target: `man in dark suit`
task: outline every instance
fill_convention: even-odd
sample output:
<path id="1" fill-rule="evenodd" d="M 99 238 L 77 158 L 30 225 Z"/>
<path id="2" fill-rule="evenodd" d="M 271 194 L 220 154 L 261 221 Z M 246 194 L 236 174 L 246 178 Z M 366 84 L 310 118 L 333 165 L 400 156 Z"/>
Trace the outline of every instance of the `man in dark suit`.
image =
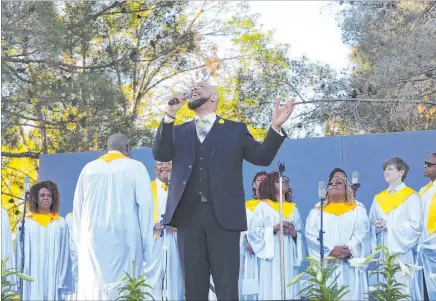
<path id="1" fill-rule="evenodd" d="M 293 98 L 280 109 L 278 101 L 274 108 L 272 125 L 263 144 L 256 141 L 250 134 L 245 124 L 222 119 L 216 115 L 219 97 L 217 90 L 207 83 L 197 83 L 191 89 L 192 96 L 187 106 L 195 112 L 195 120 L 174 127 L 175 115 L 185 101 L 182 92 L 175 95 L 176 104 L 168 105 L 165 117 L 158 129 L 153 148 L 153 155 L 156 160 L 166 162 L 172 160 L 173 166 L 164 224 L 178 228 L 178 245 L 184 280 L 186 300 L 207 300 L 208 296 L 211 270 L 218 300 L 238 300 L 239 246 L 240 232 L 247 229 L 242 169 L 244 159 L 256 165 L 267 166 L 271 164 L 286 136 L 281 129 L 282 124 L 287 120 L 293 111 L 294 103 Z"/>

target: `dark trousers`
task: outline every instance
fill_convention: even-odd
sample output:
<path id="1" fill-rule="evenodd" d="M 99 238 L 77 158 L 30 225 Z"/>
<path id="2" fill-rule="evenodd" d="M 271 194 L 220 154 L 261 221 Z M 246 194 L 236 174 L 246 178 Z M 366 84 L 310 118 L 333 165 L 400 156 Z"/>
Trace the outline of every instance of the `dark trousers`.
<path id="1" fill-rule="evenodd" d="M 213 207 L 210 202 L 203 203 L 199 201 L 195 203 L 193 218 L 189 226 L 185 228 L 178 228 L 178 247 L 182 270 L 185 288 L 185 298 L 187 301 L 196 300 L 208 300 L 210 280 L 210 272 L 212 272 L 212 276 L 215 286 L 216 295 L 218 300 L 238 300 L 239 252 L 240 231 L 230 231 L 223 228 L 216 219 Z"/>

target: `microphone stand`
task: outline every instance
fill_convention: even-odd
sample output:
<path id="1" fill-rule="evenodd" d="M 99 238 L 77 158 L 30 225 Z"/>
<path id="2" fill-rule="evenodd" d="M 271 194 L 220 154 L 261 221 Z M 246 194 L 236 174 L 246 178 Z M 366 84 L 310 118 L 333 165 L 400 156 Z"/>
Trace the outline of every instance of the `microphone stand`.
<path id="1" fill-rule="evenodd" d="M 360 187 L 360 183 L 353 183 L 351 186 L 352 189 L 354 194 L 354 197 L 356 197 L 357 191 Z"/>
<path id="2" fill-rule="evenodd" d="M 285 164 L 280 162 L 279 163 L 279 182 L 280 186 L 279 190 L 280 196 L 279 203 L 280 201 L 280 234 L 279 238 L 280 246 L 280 271 L 281 293 L 281 300 L 285 300 L 285 281 L 284 260 L 284 243 L 283 222 L 283 193 L 282 189 L 283 179 L 283 173 L 285 170 Z"/>
<path id="3" fill-rule="evenodd" d="M 320 212 L 320 223 L 319 238 L 320 250 L 320 254 L 321 266 L 323 266 L 324 262 L 324 245 L 323 240 L 324 242 L 323 235 L 324 234 L 323 227 L 323 220 L 324 210 L 323 208 L 325 200 L 325 197 L 320 197 L 320 205 L 321 203 Z"/>
<path id="4" fill-rule="evenodd" d="M 167 266 L 168 268 L 167 261 L 167 252 L 168 248 L 167 243 L 167 231 L 165 225 L 164 226 L 162 222 L 163 232 L 163 255 L 164 265 L 163 270 L 162 289 L 162 301 L 168 301 L 168 293 L 167 288 L 168 290 L 167 279 Z M 165 215 L 162 215 L 162 219 L 163 217 Z"/>
<path id="5" fill-rule="evenodd" d="M 25 223 L 26 211 L 28 199 L 29 192 L 27 191 L 26 190 L 25 195 L 23 213 L 21 224 L 20 240 L 21 256 L 21 262 L 20 273 L 24 273 L 25 254 L 24 249 L 25 228 Z M 19 282 L 19 290 L 20 300 L 23 300 L 23 278 L 20 277 Z"/>

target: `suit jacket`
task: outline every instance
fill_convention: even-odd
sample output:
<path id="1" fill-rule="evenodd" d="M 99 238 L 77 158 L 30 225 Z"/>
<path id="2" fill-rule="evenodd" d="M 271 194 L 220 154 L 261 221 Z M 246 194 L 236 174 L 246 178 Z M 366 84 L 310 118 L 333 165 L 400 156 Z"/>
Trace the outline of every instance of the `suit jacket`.
<path id="1" fill-rule="evenodd" d="M 255 165 L 266 166 L 271 164 L 286 136 L 283 130 L 284 136 L 279 135 L 274 129 L 270 128 L 263 143 L 256 141 L 249 132 L 246 124 L 222 119 L 218 115 L 214 125 L 215 131 L 209 166 L 210 188 L 213 205 L 218 222 L 226 229 L 233 230 L 245 231 L 247 227 L 242 169 L 244 159 Z M 193 208 L 182 208 L 179 204 L 192 171 L 192 167 L 195 157 L 195 150 L 196 128 L 194 120 L 174 127 L 174 123 L 166 123 L 162 121 L 157 131 L 153 147 L 153 155 L 155 160 L 165 162 L 172 161 L 172 171 L 164 223 L 177 227 L 183 227 L 192 219 Z M 177 214 L 177 219 L 173 218 Z"/>

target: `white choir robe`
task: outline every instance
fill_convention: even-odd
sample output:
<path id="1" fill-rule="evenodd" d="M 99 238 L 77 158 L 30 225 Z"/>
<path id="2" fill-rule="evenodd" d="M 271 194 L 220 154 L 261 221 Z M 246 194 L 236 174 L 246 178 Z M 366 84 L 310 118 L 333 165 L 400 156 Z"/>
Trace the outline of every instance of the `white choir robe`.
<path id="1" fill-rule="evenodd" d="M 404 202 L 387 214 L 383 212 L 375 198 L 374 199 L 370 210 L 369 219 L 372 236 L 372 246 L 373 252 L 377 245 L 382 245 L 388 248 L 390 254 L 394 254 L 398 253 L 397 260 L 403 263 L 414 266 L 418 265 L 418 257 L 416 253 L 419 239 L 423 230 L 422 225 L 422 210 L 421 199 L 417 193 L 412 193 Z M 402 289 L 403 293 L 411 295 L 412 300 L 423 300 L 422 289 L 419 279 L 420 277 L 419 272 L 412 273 L 408 276 L 403 276 L 401 272 L 396 275 L 396 280 L 405 285 Z M 383 219 L 386 223 L 387 230 L 383 231 L 378 230 L 375 225 L 378 219 Z M 407 186 L 403 183 L 394 188 L 397 192 Z M 377 281 L 383 281 L 383 275 L 377 274 Z M 384 256 L 381 252 L 380 256 Z"/>
<path id="2" fill-rule="evenodd" d="M 324 258 L 326 258 L 336 246 L 348 246 L 353 258 L 364 258 L 371 254 L 371 240 L 369 223 L 367 213 L 365 207 L 360 203 L 356 201 L 356 207 L 353 209 L 340 215 L 324 212 L 323 220 L 324 242 Z M 360 267 L 351 266 L 349 260 L 340 260 L 334 274 L 331 277 L 332 280 L 339 275 L 337 282 L 338 286 L 346 285 L 349 291 L 343 298 L 343 300 L 367 300 L 366 294 L 368 291 L 368 281 L 367 277 L 366 266 Z M 320 260 L 320 255 L 319 232 L 321 227 L 320 216 L 320 208 L 317 206 L 310 211 L 306 221 L 305 234 L 309 256 Z"/>
<path id="3" fill-rule="evenodd" d="M 15 258 L 13 250 L 12 242 L 12 234 L 11 232 L 9 216 L 6 209 L 2 208 L 2 225 L 1 248 L 1 260 L 4 261 L 7 257 L 8 259 L 6 264 L 5 269 L 15 269 Z M 12 281 L 10 282 L 15 282 L 15 277 L 12 278 L 8 280 Z M 16 290 L 17 288 L 16 286 L 11 289 Z"/>
<path id="4" fill-rule="evenodd" d="M 167 273 L 166 284 L 163 283 L 164 279 L 164 238 L 163 234 L 157 237 L 154 244 L 152 258 L 149 264 L 145 264 L 144 273 L 149 277 L 148 284 L 153 287 L 151 294 L 155 300 L 162 300 L 162 286 L 166 287 L 166 292 L 168 300 L 180 300 L 184 299 L 184 291 L 182 279 L 181 265 L 179 258 L 177 240 L 177 234 L 166 230 L 167 260 L 167 265 L 166 269 Z M 157 210 L 158 212 L 159 222 L 162 218 L 162 215 L 165 213 L 168 193 L 162 188 L 163 182 L 156 178 L 156 190 L 158 202 Z"/>
<path id="5" fill-rule="evenodd" d="M 48 225 L 43 226 L 31 218 L 26 217 L 25 223 L 24 242 L 24 269 L 23 273 L 34 279 L 34 283 L 23 280 L 23 295 L 22 300 L 63 300 L 64 296 L 75 292 L 72 279 L 68 241 L 69 235 L 68 227 L 65 222 L 64 218 L 60 217 L 56 220 L 52 220 Z M 17 232 L 16 251 L 16 265 L 21 268 L 21 244 L 19 238 L 21 233 L 21 229 Z"/>
<path id="6" fill-rule="evenodd" d="M 251 219 L 248 231 L 248 240 L 252 248 L 259 260 L 259 287 L 258 300 L 277 300 L 281 298 L 280 269 L 280 251 L 279 232 L 274 234 L 273 226 L 280 223 L 280 214 L 264 201 L 261 201 L 257 206 Z M 303 232 L 304 234 L 302 222 L 298 209 L 295 207 L 289 218 L 283 218 L 283 221 L 293 222 L 297 233 L 296 243 L 290 235 L 285 235 L 284 240 L 285 290 L 285 299 L 298 299 L 299 295 L 300 287 L 298 283 L 292 286 L 287 286 L 287 283 L 294 277 L 299 274 L 299 269 L 304 259 Z"/>
<path id="7" fill-rule="evenodd" d="M 430 211 L 430 207 L 432 199 L 436 193 L 436 181 L 434 181 L 432 187 L 424 192 L 424 186 L 420 191 L 421 198 L 422 202 L 424 222 L 422 234 L 420 238 L 418 246 L 419 264 L 423 266 L 424 275 L 428 294 L 430 300 L 436 300 L 436 231 L 430 234 L 427 229 L 428 218 Z"/>
<path id="8" fill-rule="evenodd" d="M 132 276 L 137 277 L 142 274 L 144 262 L 150 261 L 154 241 L 153 232 L 153 200 L 149 175 L 147 170 L 141 162 L 129 158 L 123 157 L 108 162 L 98 159 L 87 164 L 82 170 L 78 180 L 75 192 L 73 210 L 73 232 L 77 250 L 78 262 L 78 291 L 77 300 L 115 300 L 119 295 L 119 288 L 124 284 L 121 280 L 125 276 L 125 272 Z M 110 151 L 107 155 L 117 155 L 122 156 L 119 152 Z"/>
<path id="9" fill-rule="evenodd" d="M 78 271 L 77 252 L 74 240 L 74 236 L 72 234 L 72 221 L 73 223 L 72 213 L 70 213 L 65 216 L 65 221 L 68 227 L 70 235 L 69 236 L 69 243 L 71 266 L 71 271 L 72 275 L 73 285 L 75 289 L 75 293 L 64 296 L 66 301 L 73 301 L 77 300 L 77 295 L 78 275 Z"/>
<path id="10" fill-rule="evenodd" d="M 248 232 L 249 231 L 242 231 L 240 238 L 240 260 L 239 287 L 239 292 L 240 300 L 257 300 L 259 289 L 259 258 L 254 254 L 249 253 L 246 247 L 246 242 L 245 238 Z M 247 225 L 249 225 L 253 213 L 250 209 L 246 209 Z"/>

